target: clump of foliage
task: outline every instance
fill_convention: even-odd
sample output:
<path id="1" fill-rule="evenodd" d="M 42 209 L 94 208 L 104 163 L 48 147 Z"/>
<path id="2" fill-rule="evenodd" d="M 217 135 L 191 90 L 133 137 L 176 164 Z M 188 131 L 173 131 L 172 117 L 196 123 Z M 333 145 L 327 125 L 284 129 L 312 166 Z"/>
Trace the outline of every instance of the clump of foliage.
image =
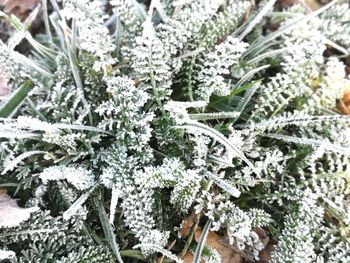
<path id="1" fill-rule="evenodd" d="M 165 262 L 182 262 L 181 255 L 192 250 L 195 262 L 220 262 L 219 253 L 204 243 L 209 231 L 226 232 L 230 244 L 252 261 L 257 261 L 264 246 L 256 233 L 256 228 L 265 228 L 275 245 L 270 262 L 350 262 L 350 119 L 337 110 L 336 105 L 350 81 L 345 72 L 345 65 L 350 53 L 349 30 L 350 4 L 334 1 L 313 12 L 300 5 L 281 10 L 274 8 L 274 0 L 262 1 L 255 7 L 249 0 L 189 0 L 185 1 L 69 0 L 58 2 L 44 3 L 43 17 L 46 33 L 33 37 L 28 31 L 28 25 L 2 13 L 18 32 L 6 43 L 0 42 L 0 71 L 10 79 L 14 92 L 0 107 L 0 141 L 1 167 L 0 186 L 20 200 L 25 207 L 37 207 L 28 220 L 11 227 L 0 224 L 0 252 L 14 262 L 153 262 L 163 253 Z M 189 236 L 179 237 L 177 232 L 182 220 L 192 212 L 197 214 Z M 31 52 L 26 56 L 15 51 L 16 46 L 25 40 L 32 46 Z M 195 227 L 204 229 L 197 243 L 193 238 Z M 0 206 L 1 214 L 9 211 Z M 252 254 L 245 255 L 248 247 Z"/>

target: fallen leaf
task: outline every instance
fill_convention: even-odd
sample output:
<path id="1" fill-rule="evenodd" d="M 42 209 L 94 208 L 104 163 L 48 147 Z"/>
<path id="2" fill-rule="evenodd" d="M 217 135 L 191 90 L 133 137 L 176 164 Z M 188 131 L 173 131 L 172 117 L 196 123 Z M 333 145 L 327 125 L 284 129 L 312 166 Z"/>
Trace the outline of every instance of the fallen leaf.
<path id="1" fill-rule="evenodd" d="M 178 232 L 178 237 L 181 238 L 188 236 L 193 225 L 197 216 L 194 211 L 191 215 L 182 220 L 179 231 Z"/>
<path id="2" fill-rule="evenodd" d="M 260 240 L 264 246 L 265 248 L 266 246 L 269 242 L 269 238 L 266 231 L 262 228 L 260 227 L 255 228 L 254 230 L 258 235 Z"/>
<path id="3" fill-rule="evenodd" d="M 11 93 L 11 90 L 8 85 L 8 81 L 6 77 L 0 75 L 0 101 L 5 97 Z"/>
<path id="4" fill-rule="evenodd" d="M 350 115 L 350 81 L 347 81 L 344 86 L 344 92 L 343 97 L 337 104 L 338 109 L 343 113 L 347 115 Z"/>
<path id="5" fill-rule="evenodd" d="M 232 249 L 232 248 L 228 243 L 227 239 L 225 237 L 221 236 L 214 232 L 209 232 L 207 237 L 206 244 L 208 246 L 209 246 L 213 248 L 220 254 L 221 258 L 221 263 L 241 263 L 243 262 L 243 258 L 241 254 Z M 202 229 L 197 229 L 195 233 L 195 240 L 198 242 L 202 233 Z M 185 261 L 185 258 L 191 259 L 190 255 L 185 255 L 184 262 L 188 263 L 192 261 Z"/>
<path id="6" fill-rule="evenodd" d="M 11 14 L 15 12 L 17 10 L 22 13 L 24 13 L 28 11 L 29 10 L 33 10 L 37 4 L 38 2 L 38 0 L 0 0 L 0 5 L 4 6 L 4 12 Z"/>
<path id="7" fill-rule="evenodd" d="M 262 228 L 258 227 L 260 228 L 255 228 L 254 230 L 258 235 L 260 240 L 264 246 L 265 247 L 259 254 L 259 262 L 262 263 L 266 263 L 270 262 L 271 258 L 271 254 L 274 248 L 274 245 L 268 236 L 267 232 Z"/>
<path id="8" fill-rule="evenodd" d="M 250 260 L 245 253 L 247 253 L 250 251 L 242 251 L 242 253 L 237 252 L 234 247 L 229 244 L 229 240 L 227 236 L 221 236 L 214 232 L 209 232 L 206 241 L 206 245 L 213 248 L 220 254 L 222 263 L 234 263 L 251 262 L 255 262 L 254 260 Z M 259 256 L 260 260 L 257 262 L 264 263 L 268 263 L 271 258 L 271 254 L 274 248 L 274 244 L 270 240 L 266 231 L 262 228 L 255 228 L 254 230 L 257 234 L 265 249 L 260 252 Z M 184 263 L 192 263 L 194 256 L 191 252 L 188 251 L 183 258 Z M 195 233 L 195 239 L 198 243 L 202 233 L 202 229 L 198 228 Z"/>
<path id="9" fill-rule="evenodd" d="M 194 258 L 194 255 L 190 252 L 188 251 L 183 258 L 183 262 L 186 263 L 192 263 Z"/>
<path id="10" fill-rule="evenodd" d="M 29 11 L 34 9 L 37 5 L 39 1 L 40 0 L 0 0 L 0 6 L 4 6 L 4 12 L 8 14 L 13 14 L 17 16 L 18 18 L 23 19 L 27 16 L 28 12 Z"/>
<path id="11" fill-rule="evenodd" d="M 266 263 L 270 262 L 271 258 L 271 255 L 274 249 L 275 245 L 271 243 L 268 243 L 263 251 L 260 252 L 259 257 L 260 258 L 259 262 L 262 263 Z"/>
<path id="12" fill-rule="evenodd" d="M 350 74 L 350 66 L 347 66 L 346 69 L 345 69 L 347 74 Z"/>
<path id="13" fill-rule="evenodd" d="M 39 209 L 38 207 L 24 208 L 18 207 L 16 200 L 12 199 L 7 193 L 8 192 L 4 189 L 0 188 L 0 228 L 3 227 L 14 227 L 18 226 L 21 222 L 28 220 L 30 216 L 30 213 L 37 211 Z"/>
<path id="14" fill-rule="evenodd" d="M 294 5 L 298 4 L 302 5 L 308 9 L 310 10 L 308 11 L 313 11 L 319 9 L 321 6 L 318 2 L 317 0 L 280 0 L 276 2 L 278 3 L 276 4 L 280 5 L 283 9 L 284 8 Z"/>

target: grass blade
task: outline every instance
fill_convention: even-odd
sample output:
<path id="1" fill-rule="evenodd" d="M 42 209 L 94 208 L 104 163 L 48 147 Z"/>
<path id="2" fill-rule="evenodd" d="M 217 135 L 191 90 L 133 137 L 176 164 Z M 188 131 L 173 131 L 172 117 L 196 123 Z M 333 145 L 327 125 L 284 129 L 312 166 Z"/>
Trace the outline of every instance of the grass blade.
<path id="1" fill-rule="evenodd" d="M 33 86 L 32 82 L 29 80 L 25 82 L 19 87 L 19 88 L 12 93 L 6 102 L 3 103 L 0 107 L 0 118 L 6 118 L 11 116 L 14 115 L 17 109 L 27 96 L 30 91 L 32 90 Z"/>
<path id="2" fill-rule="evenodd" d="M 228 193 L 232 196 L 236 198 L 238 198 L 241 194 L 241 192 L 236 188 L 228 183 L 228 182 L 213 174 L 208 172 L 208 173 L 205 174 L 206 177 L 211 180 L 219 187 Z"/>
<path id="3" fill-rule="evenodd" d="M 255 73 L 256 73 L 269 67 L 271 66 L 269 65 L 265 65 L 258 67 L 246 73 L 235 85 L 233 89 L 235 89 L 239 87 L 245 82 L 255 75 Z"/>

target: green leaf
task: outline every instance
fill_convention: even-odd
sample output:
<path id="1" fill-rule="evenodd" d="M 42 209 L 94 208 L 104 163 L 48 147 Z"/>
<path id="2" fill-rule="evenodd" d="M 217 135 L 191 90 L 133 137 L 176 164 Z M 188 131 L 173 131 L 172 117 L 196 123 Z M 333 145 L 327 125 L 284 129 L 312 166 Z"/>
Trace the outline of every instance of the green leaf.
<path id="1" fill-rule="evenodd" d="M 228 108 L 229 100 L 233 98 L 235 96 L 258 84 L 263 80 L 261 79 L 255 81 L 254 82 L 248 83 L 242 86 L 234 88 L 228 96 L 212 96 L 210 103 L 208 105 L 209 107 L 222 111 L 234 111 L 234 110 L 233 106 L 231 110 L 230 109 L 231 107 Z"/>

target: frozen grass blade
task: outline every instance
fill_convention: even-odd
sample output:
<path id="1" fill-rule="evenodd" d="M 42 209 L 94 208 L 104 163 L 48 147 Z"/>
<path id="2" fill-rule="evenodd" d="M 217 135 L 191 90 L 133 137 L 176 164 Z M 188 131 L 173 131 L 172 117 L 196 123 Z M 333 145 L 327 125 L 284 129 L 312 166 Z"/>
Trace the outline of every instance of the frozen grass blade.
<path id="1" fill-rule="evenodd" d="M 104 233 L 113 252 L 116 258 L 119 263 L 123 263 L 122 256 L 121 258 L 119 246 L 116 241 L 116 237 L 114 233 L 113 229 L 109 221 L 108 217 L 101 201 L 95 198 L 94 202 L 97 209 L 100 220 Z"/>
<path id="2" fill-rule="evenodd" d="M 218 112 L 216 113 L 205 113 L 189 114 L 190 118 L 193 120 L 210 120 L 221 119 L 234 118 L 238 116 L 239 116 L 239 112 Z"/>
<path id="3" fill-rule="evenodd" d="M 246 27 L 242 33 L 240 34 L 238 38 L 241 40 L 243 40 L 245 36 L 249 34 L 254 28 L 270 10 L 273 6 L 275 4 L 276 0 L 269 0 L 267 3 L 261 10 L 254 18 Z"/>
<path id="4" fill-rule="evenodd" d="M 297 26 L 301 24 L 302 22 L 306 22 L 322 13 L 337 3 L 338 0 L 335 0 L 315 11 L 297 20 L 282 27 L 276 31 L 272 33 L 261 39 L 259 39 L 252 43 L 245 53 L 244 52 L 244 56 L 252 55 L 252 57 L 254 53 L 259 52 L 262 47 L 264 47 L 265 44 L 269 43 L 273 40 Z"/>
<path id="5" fill-rule="evenodd" d="M 53 42 L 52 40 L 52 36 L 50 28 L 49 17 L 48 13 L 47 0 L 42 0 L 43 8 L 43 17 L 45 28 L 45 30 L 51 44 Z"/>
<path id="6" fill-rule="evenodd" d="M 232 196 L 236 198 L 238 198 L 241 194 L 241 193 L 238 189 L 234 187 L 224 180 L 215 175 L 211 173 L 206 173 L 205 176 L 209 179 L 213 181 L 216 185 L 228 193 Z"/>
<path id="7" fill-rule="evenodd" d="M 219 157 L 213 155 L 209 155 L 208 158 L 208 160 L 214 163 L 215 163 L 220 166 L 225 167 L 233 167 L 235 166 L 231 163 L 229 163 L 225 160 Z"/>
<path id="8" fill-rule="evenodd" d="M 293 143 L 301 145 L 307 145 L 315 147 L 324 147 L 325 150 L 328 151 L 334 152 L 340 154 L 350 156 L 350 148 L 343 147 L 338 145 L 335 145 L 330 142 L 316 139 L 303 138 L 301 137 L 291 136 L 276 134 L 265 134 L 262 136 L 270 138 L 284 141 L 289 143 Z"/>
<path id="9" fill-rule="evenodd" d="M 63 218 L 64 220 L 68 220 L 77 213 L 77 212 L 82 206 L 88 198 L 91 195 L 98 185 L 97 184 L 94 186 L 88 191 L 83 194 L 63 213 Z"/>
<path id="10" fill-rule="evenodd" d="M 264 65 L 259 67 L 258 67 L 248 72 L 237 82 L 233 88 L 234 89 L 238 88 L 238 87 L 242 86 L 243 82 L 244 83 L 251 78 L 257 73 L 260 71 L 261 71 L 268 68 L 269 67 L 271 66 L 269 65 Z"/>
<path id="11" fill-rule="evenodd" d="M 259 55 L 255 57 L 248 61 L 247 60 L 247 64 L 253 64 L 258 63 L 267 58 L 273 58 L 280 54 L 282 54 L 288 50 L 288 48 L 280 48 L 280 49 L 268 51 L 265 53 Z"/>
<path id="12" fill-rule="evenodd" d="M 244 96 L 237 106 L 235 110 L 235 111 L 239 112 L 239 114 L 235 120 L 232 122 L 234 123 L 238 120 L 243 111 L 248 103 L 251 99 L 252 97 L 260 86 L 261 85 L 254 85 L 254 86 L 250 88 L 245 92 Z"/>
<path id="13" fill-rule="evenodd" d="M 350 116 L 340 115 L 336 115 L 314 116 L 310 116 L 306 115 L 304 116 L 281 117 L 273 118 L 268 120 L 250 124 L 240 124 L 235 126 L 235 128 L 239 128 L 259 130 L 266 130 L 280 128 L 291 125 L 305 126 L 321 122 L 334 121 L 332 122 L 339 121 L 350 121 Z"/>

